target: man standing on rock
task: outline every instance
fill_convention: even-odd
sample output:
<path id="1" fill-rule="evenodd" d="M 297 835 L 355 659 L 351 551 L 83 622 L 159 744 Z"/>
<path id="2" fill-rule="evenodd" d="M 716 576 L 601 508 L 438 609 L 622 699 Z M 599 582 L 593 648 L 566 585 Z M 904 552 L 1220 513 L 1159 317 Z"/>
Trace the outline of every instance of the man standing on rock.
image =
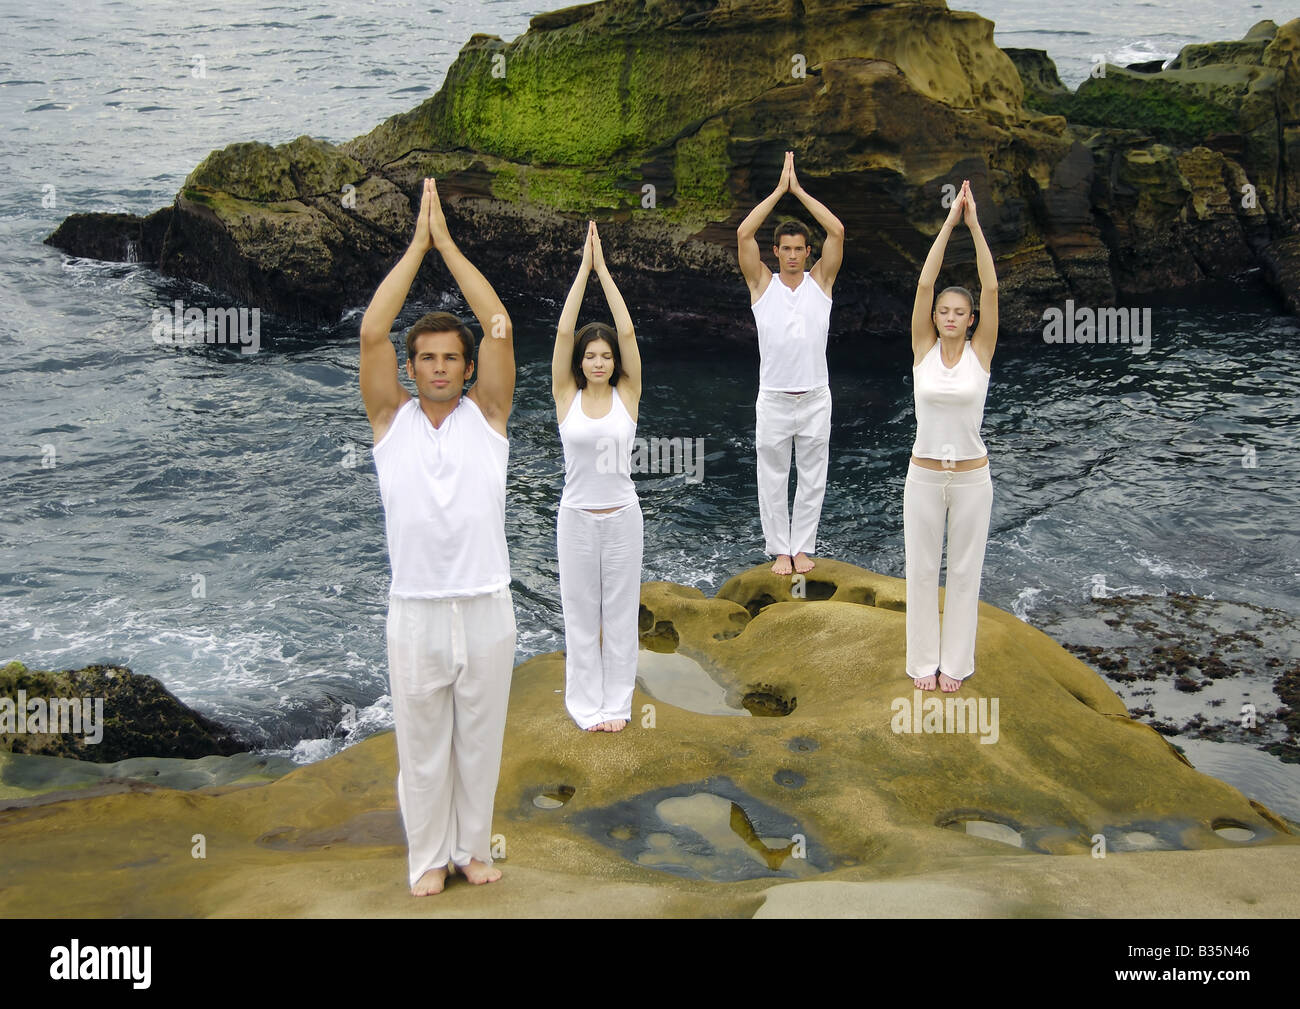
<path id="1" fill-rule="evenodd" d="M 831 402 L 826 361 L 826 350 L 833 285 L 842 261 L 844 226 L 825 206 L 805 192 L 795 176 L 793 152 L 787 152 L 779 186 L 746 217 L 737 230 L 739 260 L 750 294 L 760 348 L 760 381 L 756 410 L 757 489 L 766 552 L 775 556 L 773 574 L 807 573 L 816 565 L 808 554 L 814 552 L 828 466 Z M 795 219 L 775 227 L 773 251 L 781 271 L 774 275 L 763 265 L 755 234 L 786 191 L 797 197 L 827 233 L 821 257 L 808 273 L 803 270 L 811 251 L 809 229 Z M 787 503 L 792 443 L 798 476 L 792 517 Z"/>
<path id="2" fill-rule="evenodd" d="M 491 858 L 491 823 L 499 770 L 516 636 L 504 524 L 508 419 L 512 406 L 516 372 L 510 319 L 494 290 L 451 240 L 434 181 L 426 178 L 414 237 L 408 249 L 378 288 L 361 322 L 360 385 L 374 440 L 373 452 L 384 508 L 392 578 L 387 625 L 387 645 L 398 754 L 398 798 L 408 842 L 409 883 L 415 897 L 439 893 L 453 864 L 474 884 L 490 883 L 501 877 Z M 408 330 L 406 372 L 419 393 L 410 397 L 397 378 L 397 356 L 388 335 L 428 250 L 437 249 L 485 334 L 478 359 L 478 380 L 466 394 L 464 387 L 475 371 L 473 333 L 454 315 L 440 311 L 423 316 Z"/>

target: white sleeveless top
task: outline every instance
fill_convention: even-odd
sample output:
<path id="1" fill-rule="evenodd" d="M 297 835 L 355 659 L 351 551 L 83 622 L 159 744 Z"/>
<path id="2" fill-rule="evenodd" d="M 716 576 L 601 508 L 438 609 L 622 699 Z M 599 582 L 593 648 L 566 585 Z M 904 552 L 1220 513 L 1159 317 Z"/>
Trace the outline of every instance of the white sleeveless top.
<path id="1" fill-rule="evenodd" d="M 411 598 L 439 598 L 485 594 L 510 585 L 510 570 L 504 529 L 508 440 L 491 428 L 477 405 L 465 394 L 456 407 L 436 429 L 414 397 L 398 409 L 388 430 L 372 450 L 386 517 L 386 532 L 392 576 L 390 595 Z"/>
<path id="2" fill-rule="evenodd" d="M 635 502 L 637 498 L 631 475 L 631 453 L 637 427 L 615 386 L 612 390 L 612 403 L 609 412 L 599 419 L 590 418 L 582 410 L 582 389 L 578 390 L 564 419 L 559 425 L 565 460 L 565 482 L 560 507 L 592 509 L 614 508 Z"/>
<path id="3" fill-rule="evenodd" d="M 937 340 L 913 371 L 915 412 L 917 421 L 917 435 L 911 453 L 919 458 L 953 461 L 976 459 L 988 454 L 979 433 L 989 379 L 969 341 L 965 342 L 961 357 L 952 368 L 944 367 L 939 344 Z"/>
<path id="4" fill-rule="evenodd" d="M 801 392 L 828 385 L 826 348 L 832 302 L 808 271 L 799 286 L 791 291 L 774 273 L 762 296 L 751 306 L 757 327 L 760 355 L 759 391 Z"/>

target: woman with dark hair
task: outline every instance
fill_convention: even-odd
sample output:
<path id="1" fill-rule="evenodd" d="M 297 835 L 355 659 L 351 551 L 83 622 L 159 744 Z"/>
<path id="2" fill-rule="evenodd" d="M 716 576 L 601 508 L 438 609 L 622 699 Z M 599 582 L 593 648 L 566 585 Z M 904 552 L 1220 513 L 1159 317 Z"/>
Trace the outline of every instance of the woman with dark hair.
<path id="1" fill-rule="evenodd" d="M 630 718 L 637 664 L 640 576 L 643 547 L 643 520 L 631 475 L 631 455 L 641 390 L 641 363 L 631 316 L 605 264 L 596 225 L 589 222 L 580 269 L 569 293 L 558 324 L 552 367 L 552 387 L 565 459 L 565 484 L 557 521 L 557 550 L 566 647 L 566 708 L 579 727 L 589 731 L 621 732 Z M 595 269 L 616 324 L 592 323 L 573 333 L 591 269 Z"/>
<path id="2" fill-rule="evenodd" d="M 906 672 L 920 690 L 931 690 L 956 691 L 973 670 L 980 581 L 993 498 L 987 452 L 979 433 L 998 328 L 997 281 L 993 258 L 979 224 L 969 182 L 965 180 L 924 263 L 916 289 L 911 328 L 917 434 L 904 488 L 904 528 L 906 563 Z M 981 289 L 978 316 L 971 293 L 962 287 L 946 287 L 935 300 L 934 288 L 951 232 L 963 218 L 974 243 Z M 948 532 L 945 602 L 941 635 L 937 597 L 945 524 Z"/>

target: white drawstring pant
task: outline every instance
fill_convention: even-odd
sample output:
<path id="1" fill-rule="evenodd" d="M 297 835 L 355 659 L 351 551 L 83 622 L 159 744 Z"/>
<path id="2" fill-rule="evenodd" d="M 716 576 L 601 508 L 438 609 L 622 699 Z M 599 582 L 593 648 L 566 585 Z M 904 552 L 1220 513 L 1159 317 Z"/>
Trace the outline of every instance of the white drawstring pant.
<path id="1" fill-rule="evenodd" d="M 815 553 L 817 530 L 826 487 L 832 402 L 829 388 L 825 386 L 802 393 L 789 393 L 760 390 L 756 403 L 756 425 L 757 485 L 760 515 L 767 554 L 777 556 Z M 788 503 L 789 475 L 792 445 L 794 449 L 797 478 L 792 517 Z"/>
<path id="2" fill-rule="evenodd" d="M 910 462 L 904 489 L 904 529 L 906 564 L 906 675 L 914 679 L 942 672 L 959 681 L 973 674 L 980 583 L 993 497 L 989 466 L 966 471 L 930 470 Z M 938 584 L 946 521 L 948 554 L 942 632 L 939 623 Z"/>
<path id="3" fill-rule="evenodd" d="M 630 720 L 639 642 L 640 579 L 643 553 L 643 515 L 636 501 L 614 512 L 600 513 L 561 506 L 557 520 L 557 549 L 561 597 L 565 627 L 566 669 L 566 709 L 582 730 L 612 719 Z"/>
<path id="4" fill-rule="evenodd" d="M 473 859 L 491 865 L 491 829 L 516 641 L 516 626 L 510 589 L 503 588 L 487 594 L 447 599 L 422 599 L 390 596 L 387 626 L 389 672 L 398 750 L 398 798 L 408 843 L 408 869 L 412 887 L 427 870 L 445 866 L 450 860 L 463 867 Z"/>

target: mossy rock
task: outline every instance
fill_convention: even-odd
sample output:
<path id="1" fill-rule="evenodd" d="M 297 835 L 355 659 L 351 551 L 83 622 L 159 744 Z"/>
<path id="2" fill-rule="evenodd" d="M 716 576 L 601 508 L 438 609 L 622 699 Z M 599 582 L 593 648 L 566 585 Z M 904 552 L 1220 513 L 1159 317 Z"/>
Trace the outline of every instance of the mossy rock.
<path id="1" fill-rule="evenodd" d="M 188 758 L 239 753 L 251 748 L 224 728 L 183 704 L 154 678 L 132 672 L 128 667 L 96 665 L 62 672 L 30 670 L 17 661 L 0 668 L 0 719 L 7 713 L 11 721 L 0 720 L 0 750 L 20 754 L 70 757 L 100 763 L 112 763 L 135 757 L 169 757 Z M 79 709 L 75 724 L 68 713 L 63 724 L 79 726 L 72 732 L 18 732 L 17 703 L 25 699 L 29 706 L 38 699 L 43 710 L 51 707 L 51 699 L 75 700 Z M 89 698 L 91 718 L 103 736 L 93 740 L 91 725 L 80 721 Z M 42 728 L 55 728 L 54 722 L 46 722 Z"/>
<path id="2" fill-rule="evenodd" d="M 306 136 L 300 136 L 292 142 L 274 147 L 260 142 L 235 143 L 208 155 L 188 176 L 183 188 L 221 192 L 240 200 L 268 204 L 288 201 L 310 196 L 339 194 L 346 183 L 358 184 L 368 173 L 361 165 L 332 145 Z"/>

